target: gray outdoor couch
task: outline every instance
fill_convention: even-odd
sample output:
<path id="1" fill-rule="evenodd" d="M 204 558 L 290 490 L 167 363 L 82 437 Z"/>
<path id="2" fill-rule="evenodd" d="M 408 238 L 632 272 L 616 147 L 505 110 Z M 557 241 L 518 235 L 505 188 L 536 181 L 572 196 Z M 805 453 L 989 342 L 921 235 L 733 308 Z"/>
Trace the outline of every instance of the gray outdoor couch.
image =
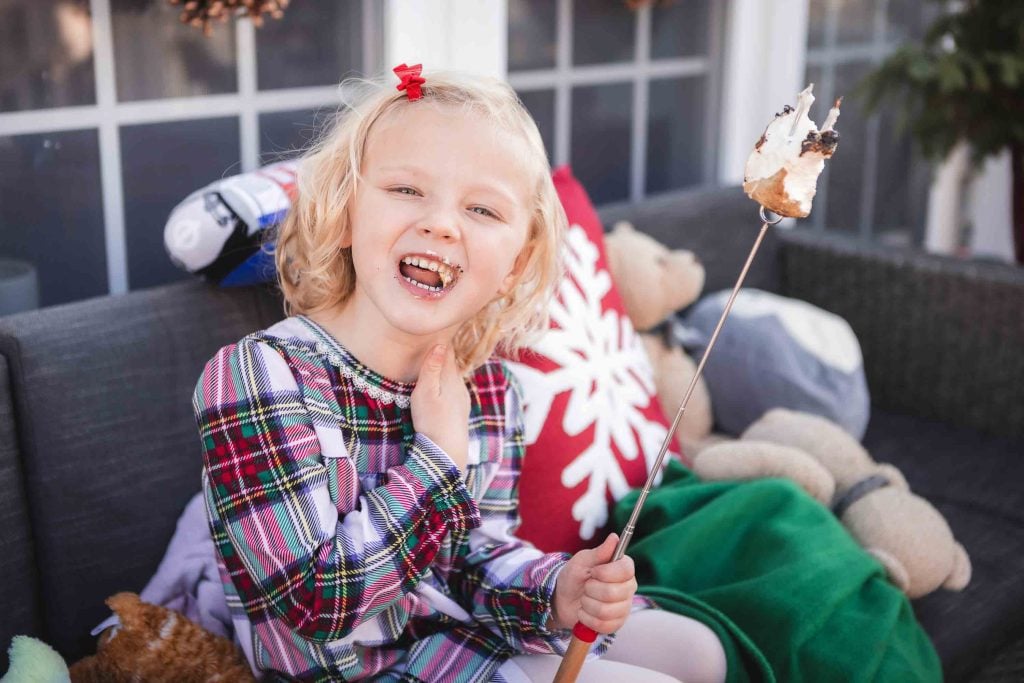
<path id="1" fill-rule="evenodd" d="M 217 289 L 198 281 L 189 281 L 0 319 L 0 648 L 16 633 L 38 635 L 73 662 L 94 649 L 88 630 L 107 614 L 103 599 L 119 590 L 140 590 L 156 569 L 184 504 L 199 487 L 200 450 L 189 399 L 201 367 L 218 348 L 281 318 L 281 304 L 267 288 Z M 939 592 L 913 604 L 937 647 L 949 681 L 1024 680 L 1024 268 L 960 262 L 892 249 L 864 246 L 815 234 L 771 232 L 748 279 L 748 285 L 803 299 L 847 318 L 862 344 L 874 408 L 865 442 L 875 458 L 901 467 L 914 490 L 937 504 L 972 557 L 975 578 L 963 594 Z M 759 227 L 754 205 L 736 188 L 697 191 L 601 213 L 606 224 L 627 217 L 665 243 L 695 250 L 707 267 L 709 292 L 731 286 Z"/>

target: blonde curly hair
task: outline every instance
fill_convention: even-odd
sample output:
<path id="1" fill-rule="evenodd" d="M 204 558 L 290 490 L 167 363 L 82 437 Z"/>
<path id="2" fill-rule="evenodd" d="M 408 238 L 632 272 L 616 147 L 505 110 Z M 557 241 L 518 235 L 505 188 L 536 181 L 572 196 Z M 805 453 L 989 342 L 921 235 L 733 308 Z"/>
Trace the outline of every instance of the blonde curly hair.
<path id="1" fill-rule="evenodd" d="M 351 231 L 348 209 L 357 189 L 367 139 L 374 123 L 392 111 L 425 103 L 458 108 L 486 118 L 507 135 L 517 136 L 525 142 L 524 169 L 533 176 L 533 208 L 527 239 L 520 256 L 521 272 L 506 295 L 495 299 L 458 329 L 452 344 L 459 365 L 466 373 L 487 360 L 497 350 L 508 356 L 525 347 L 534 335 L 548 328 L 548 305 L 562 274 L 561 250 L 568 223 L 555 189 L 541 136 L 533 120 L 509 85 L 497 79 L 451 72 L 425 73 L 421 99 L 410 101 L 405 92 L 396 91 L 394 79 L 347 79 L 340 89 L 349 95 L 329 127 L 300 160 L 297 182 L 297 199 L 277 232 L 274 258 L 286 315 L 310 314 L 343 304 L 354 291 L 356 277 L 350 248 L 343 248 Z"/>

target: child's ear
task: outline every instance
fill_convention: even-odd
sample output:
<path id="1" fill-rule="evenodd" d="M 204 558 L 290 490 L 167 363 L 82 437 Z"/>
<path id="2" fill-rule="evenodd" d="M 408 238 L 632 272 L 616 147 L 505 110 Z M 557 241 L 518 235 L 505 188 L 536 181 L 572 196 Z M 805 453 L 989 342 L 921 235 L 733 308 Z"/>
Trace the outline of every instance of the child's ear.
<path id="1" fill-rule="evenodd" d="M 528 243 L 521 250 L 514 263 L 511 269 L 502 282 L 502 284 L 498 291 L 501 296 L 504 296 L 510 292 L 520 278 L 526 267 L 532 254 L 534 247 L 532 243 Z"/>

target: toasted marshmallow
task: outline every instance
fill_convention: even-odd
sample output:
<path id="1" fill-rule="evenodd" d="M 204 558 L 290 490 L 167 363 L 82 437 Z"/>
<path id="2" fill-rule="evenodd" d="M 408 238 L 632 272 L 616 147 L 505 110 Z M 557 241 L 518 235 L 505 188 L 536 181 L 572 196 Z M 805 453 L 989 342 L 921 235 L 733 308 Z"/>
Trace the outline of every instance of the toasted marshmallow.
<path id="1" fill-rule="evenodd" d="M 770 211 L 782 216 L 801 218 L 809 215 L 818 177 L 824 168 L 824 162 L 834 154 L 840 136 L 833 127 L 838 117 L 841 97 L 834 102 L 820 131 L 807 114 L 813 101 L 813 83 L 798 95 L 797 109 L 786 106 L 767 127 L 746 162 L 743 189 L 750 197 Z"/>

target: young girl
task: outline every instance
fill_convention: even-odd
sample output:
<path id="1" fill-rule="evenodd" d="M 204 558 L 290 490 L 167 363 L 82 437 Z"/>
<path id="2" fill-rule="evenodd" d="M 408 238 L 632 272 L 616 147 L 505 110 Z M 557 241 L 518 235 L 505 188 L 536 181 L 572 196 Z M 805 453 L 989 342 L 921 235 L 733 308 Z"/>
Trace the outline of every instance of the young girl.
<path id="1" fill-rule="evenodd" d="M 580 680 L 660 680 L 665 675 L 627 663 L 641 662 L 688 681 L 723 681 L 726 659 L 711 629 L 686 618 L 647 608 L 632 615 L 636 585 L 629 557 L 610 563 L 616 538 L 572 556 L 542 553 L 512 536 L 518 523 L 517 486 L 523 451 L 520 395 L 505 366 L 491 355 L 497 346 L 510 353 L 546 324 L 546 303 L 559 276 L 559 249 L 565 223 L 537 128 L 508 86 L 493 80 L 437 73 L 424 80 L 415 72 L 395 70 L 403 78 L 398 90 L 374 83 L 302 162 L 298 199 L 278 236 L 276 258 L 288 319 L 220 350 L 206 366 L 195 391 L 194 407 L 204 447 L 204 492 L 222 580 L 241 645 L 254 669 L 276 678 L 318 681 L 358 679 L 431 681 L 550 680 L 577 620 L 604 635 L 622 629 L 618 642 L 603 636 L 595 651 L 620 661 L 589 661 Z"/>

